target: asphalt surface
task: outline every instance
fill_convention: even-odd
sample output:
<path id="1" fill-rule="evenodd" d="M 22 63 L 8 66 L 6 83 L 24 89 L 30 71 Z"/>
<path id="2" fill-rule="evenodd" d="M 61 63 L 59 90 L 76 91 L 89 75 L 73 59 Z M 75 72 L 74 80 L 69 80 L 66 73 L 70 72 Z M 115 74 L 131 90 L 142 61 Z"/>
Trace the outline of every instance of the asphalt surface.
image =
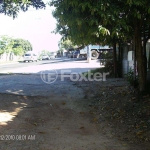
<path id="1" fill-rule="evenodd" d="M 62 57 L 63 58 L 58 58 L 47 60 L 35 62 L 28 62 L 24 63 L 23 61 L 17 62 L 4 63 L 0 64 L 0 73 L 7 73 L 15 69 L 20 69 L 24 67 L 36 66 L 41 65 L 56 63 L 62 62 L 75 61 L 78 59 L 69 59 L 65 57 L 64 58 Z"/>
<path id="2" fill-rule="evenodd" d="M 53 91 L 53 94 L 58 94 L 58 92 L 65 92 L 66 88 L 75 84 L 76 79 L 80 78 L 82 72 L 86 72 L 92 69 L 99 68 L 100 66 L 98 61 L 93 61 L 89 63 L 88 64 L 86 60 L 71 59 L 63 58 L 64 59 L 59 59 L 47 61 L 43 61 L 31 63 L 21 63 L 13 64 L 1 65 L 0 68 L 0 93 L 5 93 L 21 95 L 34 96 L 50 96 Z M 79 78 L 74 77 L 75 74 Z"/>

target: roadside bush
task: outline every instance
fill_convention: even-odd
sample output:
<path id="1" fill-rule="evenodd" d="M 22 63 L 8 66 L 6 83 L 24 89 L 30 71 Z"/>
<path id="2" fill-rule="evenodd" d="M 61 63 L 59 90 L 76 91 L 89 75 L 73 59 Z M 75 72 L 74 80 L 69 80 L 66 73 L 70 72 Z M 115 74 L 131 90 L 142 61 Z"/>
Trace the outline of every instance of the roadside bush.
<path id="1" fill-rule="evenodd" d="M 134 79 L 134 70 L 132 69 L 131 68 L 127 74 L 125 74 L 125 76 L 126 80 L 130 83 L 129 84 L 135 88 L 139 87 L 138 86 L 138 79 L 137 75 Z"/>
<path id="2" fill-rule="evenodd" d="M 115 74 L 114 73 L 113 69 L 114 70 L 113 60 L 113 56 L 112 53 L 106 52 L 107 53 L 103 53 L 102 58 L 101 60 L 100 58 L 100 63 L 102 66 L 103 64 L 106 69 L 110 74 L 111 75 Z"/>

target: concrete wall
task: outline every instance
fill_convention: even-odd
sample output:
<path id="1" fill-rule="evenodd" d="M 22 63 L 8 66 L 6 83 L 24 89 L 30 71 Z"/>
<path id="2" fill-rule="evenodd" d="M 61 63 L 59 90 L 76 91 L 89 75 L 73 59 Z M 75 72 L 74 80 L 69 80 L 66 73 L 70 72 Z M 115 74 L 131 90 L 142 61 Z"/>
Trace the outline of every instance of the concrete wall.
<path id="1" fill-rule="evenodd" d="M 134 62 L 134 57 L 131 59 L 133 59 L 133 60 L 129 59 L 130 57 L 128 56 L 132 54 L 128 52 L 132 50 L 130 46 L 128 45 L 124 45 L 122 49 L 123 53 L 122 51 L 122 70 L 123 76 L 124 78 L 124 74 L 129 73 L 127 72 L 131 69 L 129 68 L 134 69 Z M 147 61 L 147 77 L 149 80 L 150 82 L 150 39 L 149 41 L 146 45 L 146 49 Z M 133 53 L 132 57 L 133 56 L 134 56 L 134 52 Z"/>
<path id="2" fill-rule="evenodd" d="M 122 56 L 122 68 L 123 78 L 126 73 L 127 75 L 128 69 L 129 71 L 128 62 L 128 56 L 129 46 L 128 45 L 124 45 L 122 51 L 123 51 Z"/>

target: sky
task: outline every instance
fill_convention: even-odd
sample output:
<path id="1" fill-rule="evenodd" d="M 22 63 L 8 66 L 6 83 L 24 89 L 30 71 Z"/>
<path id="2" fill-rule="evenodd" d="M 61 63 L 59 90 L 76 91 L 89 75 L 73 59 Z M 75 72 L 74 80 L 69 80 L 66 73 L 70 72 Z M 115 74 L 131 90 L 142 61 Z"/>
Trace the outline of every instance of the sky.
<path id="1" fill-rule="evenodd" d="M 22 12 L 22 11 L 19 13 L 17 18 L 13 20 L 12 18 L 2 14 L 0 14 L 0 21 L 1 19 L 0 28 L 0 35 L 7 35 L 14 38 L 22 38 L 29 41 L 32 44 L 33 48 L 34 51 L 38 52 L 42 50 L 55 51 L 59 50 L 58 49 L 58 42 L 60 41 L 61 37 L 59 34 L 50 33 L 56 28 L 56 21 L 54 17 L 53 19 L 52 13 L 52 9 L 51 7 L 47 7 L 46 10 L 42 9 L 40 10 L 36 10 L 32 8 L 30 8 L 30 10 L 26 12 Z"/>

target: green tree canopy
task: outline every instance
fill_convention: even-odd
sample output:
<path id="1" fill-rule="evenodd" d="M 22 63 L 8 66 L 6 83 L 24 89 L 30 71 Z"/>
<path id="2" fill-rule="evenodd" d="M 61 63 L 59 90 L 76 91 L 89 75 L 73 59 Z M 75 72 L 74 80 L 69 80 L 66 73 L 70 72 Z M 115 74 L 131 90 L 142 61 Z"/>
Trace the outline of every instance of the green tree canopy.
<path id="1" fill-rule="evenodd" d="M 7 53 L 7 54 L 12 52 L 13 53 L 16 55 L 20 55 L 20 56 L 24 54 L 24 53 L 28 51 L 32 51 L 32 47 L 31 43 L 27 40 L 21 39 L 14 39 L 8 36 L 4 35 L 0 37 L 0 54 L 3 54 L 4 52 Z"/>
<path id="2" fill-rule="evenodd" d="M 0 41 L 0 55 L 4 53 L 5 52 L 6 42 L 6 40 L 5 42 L 1 36 Z"/>
<path id="3" fill-rule="evenodd" d="M 0 37 L 0 45 L 1 43 L 0 48 L 1 54 L 5 53 L 4 52 L 8 54 L 8 53 L 12 52 L 12 49 L 14 42 L 12 38 L 6 35 L 4 35 Z"/>
<path id="4" fill-rule="evenodd" d="M 17 48 L 13 48 L 13 52 L 16 56 L 19 55 L 17 56 L 22 56 L 24 54 L 23 49 L 22 47 L 15 47 Z"/>
<path id="5" fill-rule="evenodd" d="M 65 40 L 61 40 L 59 43 L 59 48 L 60 50 L 65 49 L 66 50 L 78 48 L 78 46 L 74 44 L 71 40 L 67 39 Z"/>
<path id="6" fill-rule="evenodd" d="M 31 44 L 28 40 L 20 39 L 14 39 L 13 42 L 14 40 L 13 50 L 15 48 L 19 48 L 20 50 L 20 47 L 23 51 L 23 53 L 27 52 L 28 51 L 32 51 L 32 49 L 33 49 Z"/>
<path id="7" fill-rule="evenodd" d="M 35 7 L 33 8 L 40 9 L 45 8 L 45 3 L 41 0 L 0 0 L 0 13 L 2 13 L 6 15 L 11 16 L 14 18 L 16 18 L 20 10 L 25 11 L 27 11 L 30 6 Z"/>

